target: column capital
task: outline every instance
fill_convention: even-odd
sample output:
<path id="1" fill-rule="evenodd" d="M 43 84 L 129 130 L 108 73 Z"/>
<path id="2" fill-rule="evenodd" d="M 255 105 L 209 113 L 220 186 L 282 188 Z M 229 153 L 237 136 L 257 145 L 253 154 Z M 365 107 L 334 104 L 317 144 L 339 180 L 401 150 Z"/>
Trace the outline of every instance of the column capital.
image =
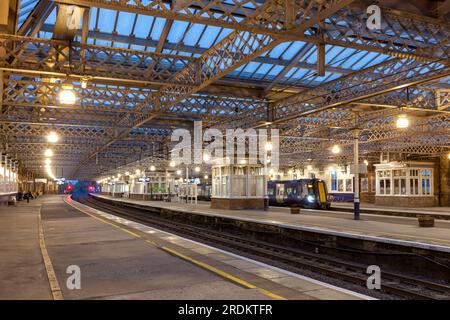
<path id="1" fill-rule="evenodd" d="M 352 134 L 355 139 L 358 139 L 360 135 L 361 131 L 361 129 L 354 129 L 353 131 L 352 129 Z"/>

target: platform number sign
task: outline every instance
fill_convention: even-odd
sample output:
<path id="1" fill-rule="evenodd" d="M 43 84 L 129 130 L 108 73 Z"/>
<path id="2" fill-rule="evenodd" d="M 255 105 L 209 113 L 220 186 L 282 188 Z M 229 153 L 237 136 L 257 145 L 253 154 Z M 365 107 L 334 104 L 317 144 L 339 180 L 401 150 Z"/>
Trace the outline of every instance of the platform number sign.
<path id="1" fill-rule="evenodd" d="M 379 6 L 375 5 L 370 5 L 367 9 L 366 13 L 368 14 L 368 18 L 366 24 L 367 28 L 370 30 L 380 30 L 381 28 L 381 10 Z"/>
<path id="2" fill-rule="evenodd" d="M 373 289 L 377 289 L 377 290 L 381 289 L 381 270 L 379 266 L 375 265 L 370 265 L 369 267 L 368 265 L 366 272 L 369 276 L 367 279 L 366 284 L 368 289 L 372 290 Z"/>
<path id="3" fill-rule="evenodd" d="M 71 265 L 67 267 L 66 272 L 66 273 L 71 275 L 67 278 L 66 285 L 69 290 L 77 290 L 81 289 L 81 270 L 79 266 L 75 265 Z"/>

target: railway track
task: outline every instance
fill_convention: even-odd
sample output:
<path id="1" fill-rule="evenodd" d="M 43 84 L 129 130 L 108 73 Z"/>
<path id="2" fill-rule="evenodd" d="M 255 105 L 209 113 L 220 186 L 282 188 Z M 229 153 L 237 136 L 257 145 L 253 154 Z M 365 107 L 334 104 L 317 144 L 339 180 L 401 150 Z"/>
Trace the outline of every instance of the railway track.
<path id="1" fill-rule="evenodd" d="M 272 264 L 287 266 L 292 270 L 299 271 L 306 270 L 348 283 L 356 285 L 362 289 L 366 288 L 367 274 L 365 265 L 334 258 L 330 256 L 281 246 L 224 232 L 190 224 L 177 222 L 161 218 L 135 208 L 124 208 L 99 201 L 92 198 L 88 198 L 80 201 L 84 204 L 137 222 L 157 227 L 163 230 L 194 239 L 198 241 L 213 245 L 236 252 L 242 255 L 261 259 Z M 431 299 L 435 300 L 450 299 L 450 286 L 443 284 L 390 272 L 382 271 L 381 291 L 396 298 L 415 299 Z"/>

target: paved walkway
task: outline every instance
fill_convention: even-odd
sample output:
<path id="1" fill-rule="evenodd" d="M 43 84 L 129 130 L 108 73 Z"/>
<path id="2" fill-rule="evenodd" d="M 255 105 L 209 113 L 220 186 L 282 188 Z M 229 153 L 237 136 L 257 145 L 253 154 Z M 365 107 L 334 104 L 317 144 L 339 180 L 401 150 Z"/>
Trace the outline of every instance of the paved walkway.
<path id="1" fill-rule="evenodd" d="M 0 209 L 0 299 L 50 299 L 54 298 L 75 299 L 244 299 L 257 300 L 285 298 L 290 299 L 359 299 L 364 297 L 294 275 L 212 248 L 89 208 L 73 201 L 64 202 L 64 196 L 45 196 L 28 204 L 24 203 Z M 81 271 L 81 289 L 70 289 L 72 270 L 77 268 Z"/>
<path id="2" fill-rule="evenodd" d="M 51 299 L 52 297 L 48 280 L 40 249 L 39 240 L 38 227 L 39 223 L 38 219 L 41 203 L 36 200 L 27 205 L 20 205 L 13 207 L 0 207 L 0 299 Z"/>

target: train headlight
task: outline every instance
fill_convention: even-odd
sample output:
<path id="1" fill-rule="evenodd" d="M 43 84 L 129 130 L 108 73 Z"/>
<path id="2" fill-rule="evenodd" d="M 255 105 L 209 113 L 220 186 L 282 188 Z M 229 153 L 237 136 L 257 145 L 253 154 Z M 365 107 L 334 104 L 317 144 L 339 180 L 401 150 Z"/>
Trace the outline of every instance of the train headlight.
<path id="1" fill-rule="evenodd" d="M 307 199 L 307 201 L 311 203 L 314 202 L 315 198 L 314 196 L 310 195 L 308 195 L 306 199 Z"/>

